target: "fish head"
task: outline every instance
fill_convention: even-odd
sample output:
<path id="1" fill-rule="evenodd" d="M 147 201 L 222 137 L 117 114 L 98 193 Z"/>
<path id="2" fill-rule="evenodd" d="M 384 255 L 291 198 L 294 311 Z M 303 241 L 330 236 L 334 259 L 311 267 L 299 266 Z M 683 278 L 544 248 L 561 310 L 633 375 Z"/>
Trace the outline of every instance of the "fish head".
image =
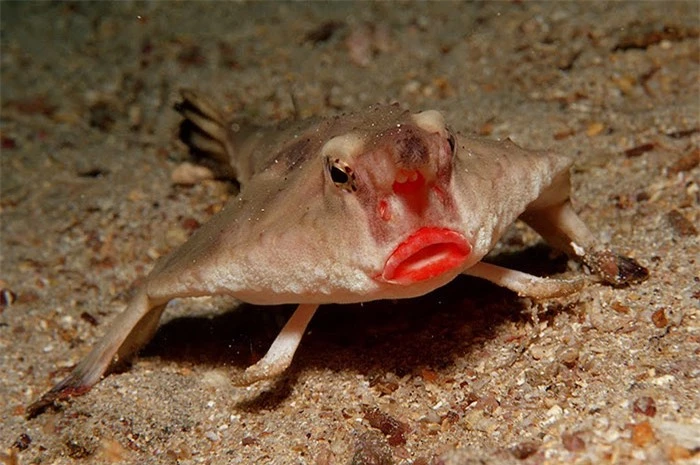
<path id="1" fill-rule="evenodd" d="M 351 212 L 355 222 L 360 216 L 366 226 L 366 237 L 357 240 L 366 240 L 367 244 L 357 244 L 356 249 L 371 247 L 374 251 L 372 279 L 381 284 L 407 286 L 432 280 L 446 274 L 454 276 L 472 252 L 470 242 L 457 227 L 458 216 L 450 192 L 456 145 L 455 139 L 440 112 L 432 110 L 413 114 L 390 107 L 378 118 L 330 139 L 322 146 L 321 153 L 324 164 L 325 195 L 334 199 L 344 212 Z"/>

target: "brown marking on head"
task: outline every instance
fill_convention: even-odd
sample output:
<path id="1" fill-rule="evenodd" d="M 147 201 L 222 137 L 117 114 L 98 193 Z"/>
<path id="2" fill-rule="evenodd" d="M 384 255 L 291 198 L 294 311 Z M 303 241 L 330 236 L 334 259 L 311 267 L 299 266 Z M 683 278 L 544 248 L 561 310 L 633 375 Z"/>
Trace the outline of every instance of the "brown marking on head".
<path id="1" fill-rule="evenodd" d="M 422 136 L 417 133 L 417 129 L 408 126 L 397 135 L 397 139 L 395 143 L 395 153 L 397 157 L 396 163 L 401 167 L 408 170 L 417 168 L 427 163 L 429 158 L 429 151 Z"/>
<path id="2" fill-rule="evenodd" d="M 277 163 L 281 163 L 284 168 L 288 171 L 298 167 L 310 158 L 315 155 L 315 145 L 310 138 L 307 137 L 294 142 L 283 149 L 276 158 L 272 161 L 271 165 Z"/>
<path id="3" fill-rule="evenodd" d="M 415 170 L 426 165 L 430 162 L 430 150 L 426 138 L 427 134 L 424 131 L 410 123 L 402 123 L 390 128 L 377 134 L 375 141 L 375 146 L 384 148 L 390 155 L 394 164 L 398 169 L 411 170 Z"/>

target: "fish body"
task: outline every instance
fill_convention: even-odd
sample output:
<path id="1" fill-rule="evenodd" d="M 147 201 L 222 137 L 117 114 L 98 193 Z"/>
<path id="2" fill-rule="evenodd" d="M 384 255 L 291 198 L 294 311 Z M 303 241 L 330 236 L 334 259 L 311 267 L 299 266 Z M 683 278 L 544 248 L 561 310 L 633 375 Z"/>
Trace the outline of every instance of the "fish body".
<path id="1" fill-rule="evenodd" d="M 167 302 L 174 298 L 226 294 L 257 305 L 293 303 L 300 305 L 265 356 L 236 380 L 242 385 L 281 374 L 289 364 L 310 319 L 320 304 L 408 298 L 426 294 L 464 273 L 483 278 L 527 296 L 539 299 L 577 292 L 586 282 L 586 277 L 569 280 L 543 278 L 481 262 L 515 220 L 522 217 L 552 245 L 586 264 L 604 282 L 618 286 L 644 280 L 648 271 L 636 262 L 602 247 L 570 206 L 569 158 L 552 152 L 522 149 L 509 140 L 495 141 L 452 132 L 439 112 L 432 110 L 414 113 L 395 105 L 375 105 L 358 112 L 267 127 L 253 127 L 229 120 L 203 96 L 183 90 L 183 102 L 175 107 L 185 118 L 181 135 L 192 150 L 215 160 L 222 172 L 240 182 L 240 193 L 178 249 L 159 260 L 105 336 L 71 374 L 27 410 L 32 416 L 57 399 L 85 392 L 116 362 L 132 355 L 151 338 Z"/>
<path id="2" fill-rule="evenodd" d="M 183 247 L 157 265 L 148 281 L 153 295 L 173 293 L 172 283 L 181 283 L 177 291 L 203 295 L 229 293 L 247 302 L 259 304 L 300 303 L 342 303 L 414 297 L 440 287 L 485 257 L 507 228 L 558 175 L 566 175 L 571 160 L 553 153 L 525 151 L 511 142 L 497 142 L 451 134 L 439 112 L 431 111 L 414 114 L 395 105 L 376 106 L 362 112 L 302 123 L 272 132 L 269 127 L 246 132 L 242 138 L 230 128 L 223 137 L 242 188 L 239 196 L 233 198 L 219 215 L 197 231 Z M 403 252 L 409 256 L 429 247 L 445 253 L 445 270 L 438 266 L 420 279 L 386 275 L 384 271 L 391 254 L 420 230 L 413 251 Z M 333 171 L 350 170 L 346 186 L 333 181 Z"/>

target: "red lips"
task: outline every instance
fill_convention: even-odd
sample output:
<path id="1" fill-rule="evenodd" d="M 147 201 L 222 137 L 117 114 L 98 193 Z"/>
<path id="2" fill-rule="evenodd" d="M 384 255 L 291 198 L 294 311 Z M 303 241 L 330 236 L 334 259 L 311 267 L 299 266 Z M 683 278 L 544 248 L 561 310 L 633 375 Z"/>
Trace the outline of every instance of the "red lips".
<path id="1" fill-rule="evenodd" d="M 387 282 L 405 285 L 426 280 L 433 278 L 462 265 L 471 252 L 471 246 L 462 235 L 450 229 L 431 227 L 425 227 L 418 230 L 410 236 L 395 249 L 386 261 L 380 278 Z"/>

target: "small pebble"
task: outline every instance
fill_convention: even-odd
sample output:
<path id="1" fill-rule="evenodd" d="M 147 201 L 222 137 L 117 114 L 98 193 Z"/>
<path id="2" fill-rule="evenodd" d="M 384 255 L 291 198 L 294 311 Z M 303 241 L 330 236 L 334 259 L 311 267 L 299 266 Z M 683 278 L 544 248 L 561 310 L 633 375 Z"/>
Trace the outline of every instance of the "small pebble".
<path id="1" fill-rule="evenodd" d="M 587 136 L 591 137 L 595 136 L 599 134 L 603 131 L 605 127 L 602 123 L 598 122 L 593 122 L 587 127 L 586 132 Z"/>
<path id="2" fill-rule="evenodd" d="M 640 413 L 653 418 L 656 414 L 656 407 L 655 402 L 653 398 L 648 396 L 644 396 L 639 398 L 634 401 L 633 406 L 633 411 L 636 413 Z"/>
<path id="3" fill-rule="evenodd" d="M 13 444 L 13 447 L 20 451 L 23 451 L 27 449 L 30 445 L 32 441 L 30 436 L 29 435 L 25 433 L 21 433 L 18 438 Z"/>
<path id="4" fill-rule="evenodd" d="M 675 209 L 669 211 L 666 216 L 667 220 L 677 235 L 683 237 L 692 237 L 698 235 L 698 231 L 690 220 L 683 215 L 682 213 Z"/>
<path id="5" fill-rule="evenodd" d="M 568 451 L 575 452 L 579 452 L 585 450 L 586 446 L 585 441 L 580 437 L 579 433 L 563 433 L 561 437 L 562 437 L 562 442 L 564 446 Z"/>
<path id="6" fill-rule="evenodd" d="M 174 184 L 181 185 L 192 185 L 200 183 L 201 181 L 214 179 L 214 174 L 210 169 L 203 166 L 193 164 L 188 162 L 184 162 L 174 169 L 171 175 L 171 180 Z"/>
<path id="7" fill-rule="evenodd" d="M 258 442 L 256 438 L 254 437 L 248 436 L 244 436 L 241 441 L 241 445 L 246 446 L 250 446 L 255 444 Z"/>
<path id="8" fill-rule="evenodd" d="M 381 436 L 373 432 L 368 431 L 361 434 L 357 439 L 353 456 L 351 461 L 351 465 L 388 465 L 393 464 L 392 452 Z"/>
<path id="9" fill-rule="evenodd" d="M 653 313 L 651 317 L 653 324 L 658 328 L 663 328 L 667 326 L 669 322 L 667 317 L 665 313 L 665 309 L 661 308 Z"/>
<path id="10" fill-rule="evenodd" d="M 646 421 L 635 425 L 631 425 L 632 433 L 631 439 L 634 444 L 639 447 L 643 447 L 650 443 L 655 437 L 654 432 L 649 422 Z"/>
<path id="11" fill-rule="evenodd" d="M 509 449 L 512 455 L 519 460 L 523 460 L 533 455 L 537 452 L 539 448 L 539 444 L 534 442 L 523 442 L 514 446 Z"/>

